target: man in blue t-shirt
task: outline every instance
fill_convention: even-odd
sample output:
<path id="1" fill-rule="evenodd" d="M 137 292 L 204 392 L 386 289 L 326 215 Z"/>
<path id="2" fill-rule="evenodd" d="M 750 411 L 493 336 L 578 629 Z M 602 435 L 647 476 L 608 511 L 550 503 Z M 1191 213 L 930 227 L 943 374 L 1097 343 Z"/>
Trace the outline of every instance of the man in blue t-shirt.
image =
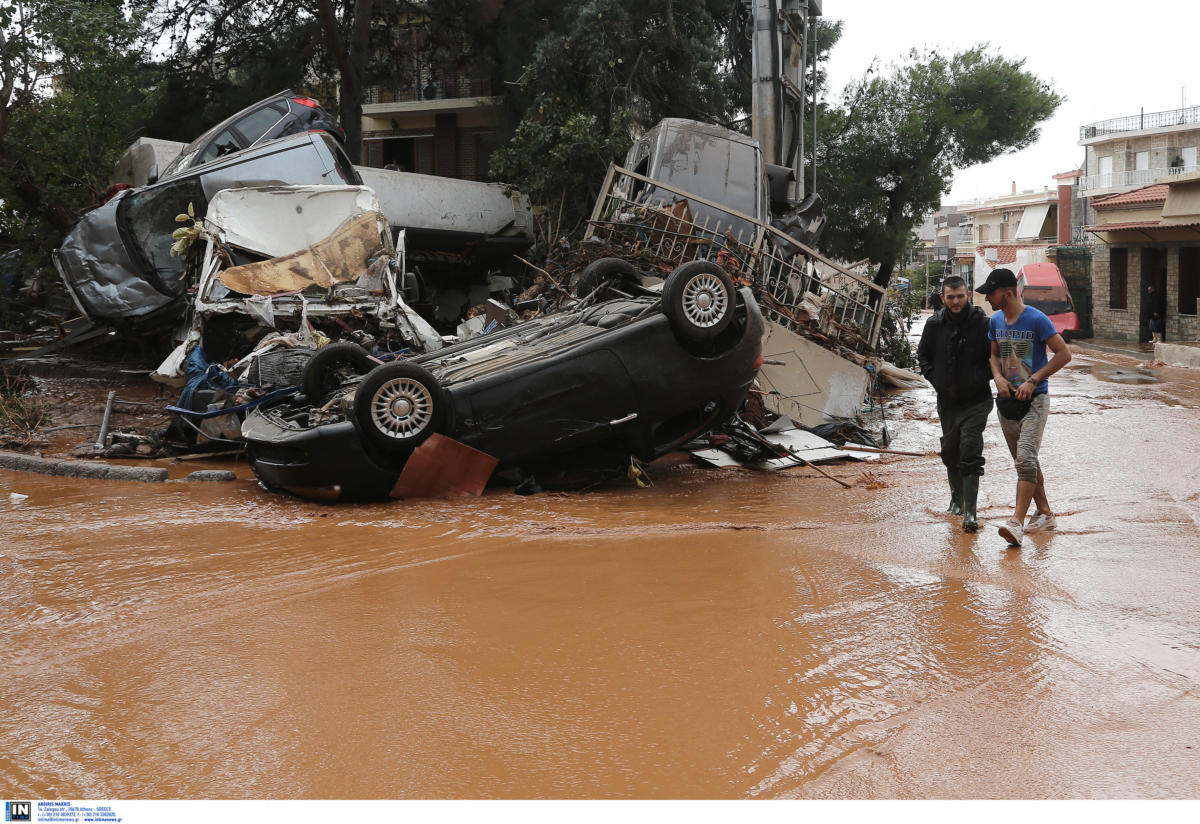
<path id="1" fill-rule="evenodd" d="M 1011 545 L 1020 547 L 1025 530 L 1055 529 L 1056 522 L 1045 492 L 1044 477 L 1038 462 L 1038 453 L 1049 410 L 1048 378 L 1071 361 L 1071 353 L 1047 316 L 1036 308 L 1025 305 L 1017 289 L 1017 279 L 1010 269 L 997 268 L 976 291 L 983 294 L 995 312 L 990 319 L 988 336 L 991 343 L 990 365 L 997 392 L 996 406 L 1002 430 L 1016 465 L 1018 480 L 1015 512 L 998 531 Z M 1031 501 L 1037 505 L 1035 514 L 1026 526 L 1025 519 Z M 1053 353 L 1047 361 L 1047 348 Z"/>

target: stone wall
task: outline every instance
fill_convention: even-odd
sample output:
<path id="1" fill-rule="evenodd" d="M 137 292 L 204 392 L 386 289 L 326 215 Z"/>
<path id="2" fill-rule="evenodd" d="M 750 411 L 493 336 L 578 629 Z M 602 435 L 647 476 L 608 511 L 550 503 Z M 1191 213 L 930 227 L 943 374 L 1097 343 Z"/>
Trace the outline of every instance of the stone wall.
<path id="1" fill-rule="evenodd" d="M 1200 315 L 1179 315 L 1178 302 L 1180 247 L 1192 244 L 1170 243 L 1147 243 L 1143 244 L 1115 244 L 1095 248 L 1092 263 L 1093 305 L 1093 329 L 1095 337 L 1120 340 L 1139 341 L 1142 336 L 1142 303 L 1144 291 L 1142 250 L 1148 248 L 1165 248 L 1167 252 L 1167 282 L 1166 287 L 1167 309 L 1166 339 L 1170 341 L 1189 340 L 1200 340 Z M 1110 309 L 1110 252 L 1111 248 L 1127 248 L 1129 252 L 1127 286 L 1127 309 Z"/>

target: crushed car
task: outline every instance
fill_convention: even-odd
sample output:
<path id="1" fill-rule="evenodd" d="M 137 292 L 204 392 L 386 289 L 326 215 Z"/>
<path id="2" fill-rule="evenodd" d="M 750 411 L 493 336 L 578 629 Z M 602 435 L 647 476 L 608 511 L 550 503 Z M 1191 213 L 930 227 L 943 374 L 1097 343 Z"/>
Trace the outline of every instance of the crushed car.
<path id="1" fill-rule="evenodd" d="M 340 340 L 353 341 L 368 358 L 440 349 L 444 341 L 405 301 L 404 235 L 393 245 L 390 229 L 372 190 L 364 186 L 314 185 L 249 187 L 221 190 L 211 200 L 206 217 L 198 221 L 197 242 L 203 242 L 203 253 L 192 258 L 198 268 L 191 320 L 183 340 L 153 375 L 157 380 L 185 386 L 174 412 L 210 440 L 235 440 L 239 421 L 230 409 L 260 399 L 265 392 L 297 385 L 310 359 L 323 347 Z M 214 427 L 200 424 L 217 410 L 223 411 Z"/>
<path id="2" fill-rule="evenodd" d="M 189 212 L 202 219 L 214 195 L 227 188 L 290 184 L 361 184 L 361 179 L 338 142 L 324 132 L 308 132 L 263 143 L 220 158 L 145 187 L 120 191 L 110 200 L 80 217 L 51 258 L 79 312 L 94 323 L 137 334 L 170 326 L 188 309 L 190 300 L 186 258 L 172 255 L 176 215 Z"/>
<path id="3" fill-rule="evenodd" d="M 599 475 L 625 473 L 633 459 L 651 461 L 733 416 L 747 395 L 762 364 L 763 317 L 750 290 L 739 287 L 721 267 L 703 260 L 684 264 L 653 285 L 624 260 L 595 260 L 572 307 L 430 353 L 375 366 L 353 345 L 331 348 L 311 361 L 303 378 L 304 392 L 250 410 L 241 429 L 253 470 L 265 487 L 317 500 L 366 500 L 409 496 L 402 490 L 422 487 L 401 481 L 427 444 L 452 442 L 459 450 L 452 461 L 425 461 L 436 472 L 466 464 L 462 450 L 486 457 L 484 479 L 494 470 L 515 481 L 564 479 L 563 470 L 593 470 Z M 589 285 L 616 282 L 623 293 Z"/>

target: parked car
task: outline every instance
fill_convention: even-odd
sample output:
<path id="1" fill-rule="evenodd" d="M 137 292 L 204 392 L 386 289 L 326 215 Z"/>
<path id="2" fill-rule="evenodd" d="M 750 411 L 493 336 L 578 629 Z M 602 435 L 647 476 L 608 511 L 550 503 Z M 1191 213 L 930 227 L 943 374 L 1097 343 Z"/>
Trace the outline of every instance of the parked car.
<path id="1" fill-rule="evenodd" d="M 159 179 L 165 179 L 233 153 L 282 137 L 306 131 L 323 131 L 334 137 L 339 143 L 344 144 L 345 134 L 337 120 L 320 106 L 319 102 L 311 98 L 297 95 L 288 89 L 252 105 L 225 119 L 188 144 L 162 173 Z"/>
<path id="2" fill-rule="evenodd" d="M 379 499 L 389 495 L 413 451 L 436 431 L 498 460 L 500 469 L 517 468 L 529 476 L 563 466 L 628 467 L 630 455 L 648 461 L 729 419 L 745 398 L 761 365 L 764 321 L 750 290 L 736 286 L 721 266 L 701 260 L 679 266 L 656 291 L 640 287 L 636 270 L 623 260 L 601 259 L 581 279 L 577 293 L 617 295 L 604 287 L 616 278 L 626 294 L 539 318 L 422 356 L 373 367 L 349 346 L 313 359 L 304 377 L 304 399 L 291 399 L 251 412 L 241 428 L 254 472 L 267 488 L 323 500 Z M 343 384 L 326 373 L 345 360 L 355 360 L 364 374 Z"/>
<path id="3" fill-rule="evenodd" d="M 1067 340 L 1081 328 L 1066 281 L 1054 263 L 1036 263 L 1023 265 L 1018 274 L 1018 288 L 1024 303 L 1038 309 L 1047 315 L 1059 333 Z"/>
<path id="4" fill-rule="evenodd" d="M 170 255 L 177 215 L 188 212 L 190 206 L 198 218 L 203 216 L 213 195 L 226 188 L 287 184 L 361 184 L 361 179 L 339 144 L 323 132 L 308 132 L 257 145 L 142 188 L 126 190 L 80 218 L 51 257 L 78 309 L 94 322 L 142 331 L 171 321 L 181 315 L 188 303 L 185 258 Z"/>

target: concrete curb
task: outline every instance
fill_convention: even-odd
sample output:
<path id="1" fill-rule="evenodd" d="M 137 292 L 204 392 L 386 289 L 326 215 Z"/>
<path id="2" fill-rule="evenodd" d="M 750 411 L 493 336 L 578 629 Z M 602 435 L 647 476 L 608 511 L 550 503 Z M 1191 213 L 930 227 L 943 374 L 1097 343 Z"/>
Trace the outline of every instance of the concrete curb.
<path id="1" fill-rule="evenodd" d="M 1114 354 L 1122 355 L 1142 360 L 1150 360 L 1154 357 L 1153 353 L 1107 344 L 1094 343 L 1089 339 L 1072 339 L 1069 343 L 1077 346 L 1082 349 L 1089 349 Z"/>
<path id="2" fill-rule="evenodd" d="M 233 471 L 227 470 L 198 470 L 192 472 L 185 477 L 184 481 L 195 482 L 224 482 L 237 480 L 237 475 Z"/>
<path id="3" fill-rule="evenodd" d="M 0 468 L 49 475 L 78 478 L 132 481 L 143 482 L 165 482 L 168 478 L 168 470 L 164 468 L 119 465 L 86 461 L 72 461 L 42 458 L 12 452 L 0 452 Z"/>
<path id="4" fill-rule="evenodd" d="M 1171 366 L 1196 368 L 1200 366 L 1200 346 L 1166 343 L 1155 343 L 1155 358 L 1164 362 Z"/>

